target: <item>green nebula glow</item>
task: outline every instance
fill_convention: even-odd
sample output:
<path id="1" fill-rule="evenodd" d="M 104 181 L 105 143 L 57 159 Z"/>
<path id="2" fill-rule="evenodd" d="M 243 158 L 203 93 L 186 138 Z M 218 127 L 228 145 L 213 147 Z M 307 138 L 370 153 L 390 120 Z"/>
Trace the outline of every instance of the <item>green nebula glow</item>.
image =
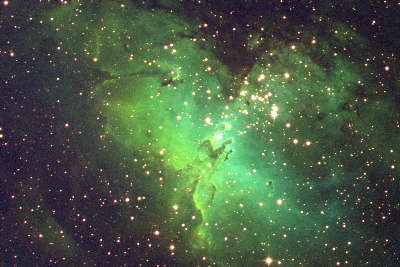
<path id="1" fill-rule="evenodd" d="M 370 75 L 375 70 L 362 61 L 370 52 L 350 57 L 349 52 L 368 42 L 343 24 L 325 21 L 333 37 L 327 38 L 311 26 L 299 38 L 288 41 L 264 38 L 261 32 L 250 33 L 246 49 L 261 51 L 251 68 L 242 76 L 232 74 L 213 52 L 212 46 L 202 39 L 200 28 L 172 12 L 140 10 L 130 3 L 105 1 L 92 14 L 88 10 L 94 5 L 75 3 L 55 9 L 49 14 L 47 23 L 59 42 L 68 48 L 65 57 L 77 57 L 85 68 L 105 76 L 86 82 L 91 91 L 87 101 L 92 115 L 87 121 L 101 121 L 102 130 L 97 140 L 105 155 L 126 168 L 123 184 L 125 190 L 146 198 L 153 210 L 142 216 L 141 210 L 132 222 L 123 223 L 119 232 L 126 236 L 141 229 L 140 225 L 150 224 L 143 235 L 153 238 L 155 229 L 162 234 L 152 245 L 168 251 L 168 256 L 189 265 L 195 262 L 234 266 L 255 266 L 269 256 L 275 261 L 312 264 L 331 265 L 335 254 L 333 247 L 345 251 L 343 240 L 362 248 L 361 238 L 369 230 L 359 222 L 345 222 L 349 225 L 345 230 L 342 219 L 354 216 L 353 208 L 346 206 L 346 194 L 341 191 L 344 186 L 350 186 L 353 190 L 349 201 L 368 200 L 372 197 L 363 195 L 368 183 L 362 173 L 369 168 L 358 159 L 366 154 L 396 158 L 389 147 L 400 140 L 396 136 L 390 143 L 384 142 L 394 133 L 379 130 L 389 125 L 395 125 L 396 115 L 388 115 L 396 106 L 395 100 L 384 94 L 373 93 L 380 87 Z M 366 100 L 359 91 L 375 96 Z M 105 182 L 100 192 L 110 192 Z M 347 260 L 345 252 L 338 258 Z M 133 205 L 122 212 L 129 212 Z M 237 80 L 241 81 L 237 91 Z"/>

